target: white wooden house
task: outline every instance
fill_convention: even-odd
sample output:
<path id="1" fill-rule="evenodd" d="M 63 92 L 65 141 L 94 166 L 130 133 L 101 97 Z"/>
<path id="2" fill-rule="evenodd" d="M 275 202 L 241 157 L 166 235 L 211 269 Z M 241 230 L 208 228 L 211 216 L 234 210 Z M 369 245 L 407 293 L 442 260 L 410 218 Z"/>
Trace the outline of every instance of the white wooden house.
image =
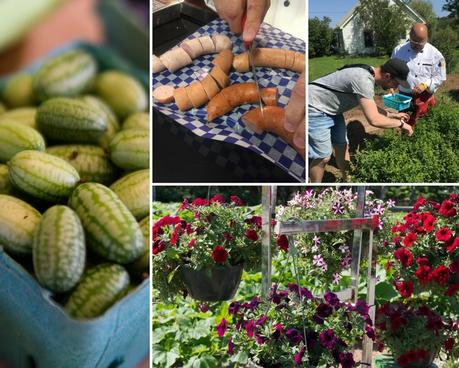
<path id="1" fill-rule="evenodd" d="M 354 7 L 337 23 L 338 35 L 338 49 L 352 55 L 353 54 L 371 54 L 374 52 L 373 41 L 371 32 L 367 31 L 360 20 L 356 9 L 359 4 L 358 0 Z M 398 0 L 390 0 L 388 4 L 393 5 L 397 3 L 401 5 L 407 19 L 409 20 L 410 24 L 419 23 L 425 23 L 425 20 L 412 9 L 409 6 L 406 1 Z M 400 36 L 399 44 L 404 43 L 409 37 L 409 33 L 411 26 L 406 28 L 406 34 Z"/>

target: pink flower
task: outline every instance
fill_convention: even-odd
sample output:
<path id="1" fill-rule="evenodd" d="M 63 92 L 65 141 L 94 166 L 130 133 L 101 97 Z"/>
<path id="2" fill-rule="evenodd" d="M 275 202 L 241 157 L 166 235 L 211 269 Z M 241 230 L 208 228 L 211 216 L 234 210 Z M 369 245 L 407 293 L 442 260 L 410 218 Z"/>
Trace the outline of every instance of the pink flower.
<path id="1" fill-rule="evenodd" d="M 217 333 L 219 337 L 223 337 L 227 329 L 227 323 L 226 319 L 223 318 L 219 324 L 217 325 L 216 330 L 217 328 Z"/>

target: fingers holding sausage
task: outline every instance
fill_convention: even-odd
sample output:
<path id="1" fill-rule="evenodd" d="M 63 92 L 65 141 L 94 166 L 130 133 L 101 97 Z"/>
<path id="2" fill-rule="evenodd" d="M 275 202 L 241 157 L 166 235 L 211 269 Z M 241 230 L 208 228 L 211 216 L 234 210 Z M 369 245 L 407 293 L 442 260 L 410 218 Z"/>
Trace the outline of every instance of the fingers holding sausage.
<path id="1" fill-rule="evenodd" d="M 305 71 L 300 76 L 295 85 L 292 91 L 291 95 L 290 100 L 286 108 L 283 124 L 286 130 L 293 133 L 297 131 L 299 125 L 304 124 L 305 118 L 305 77 Z"/>
<path id="2" fill-rule="evenodd" d="M 231 31 L 237 34 L 242 33 L 242 17 L 246 7 L 246 0 L 234 0 L 230 1 L 226 0 L 214 0 L 214 4 L 217 12 L 221 18 L 227 22 L 229 26 Z"/>
<path id="3" fill-rule="evenodd" d="M 247 15 L 245 25 L 243 31 L 243 41 L 250 43 L 254 40 L 259 30 L 261 24 L 269 8 L 270 4 L 270 0 L 247 0 Z"/>

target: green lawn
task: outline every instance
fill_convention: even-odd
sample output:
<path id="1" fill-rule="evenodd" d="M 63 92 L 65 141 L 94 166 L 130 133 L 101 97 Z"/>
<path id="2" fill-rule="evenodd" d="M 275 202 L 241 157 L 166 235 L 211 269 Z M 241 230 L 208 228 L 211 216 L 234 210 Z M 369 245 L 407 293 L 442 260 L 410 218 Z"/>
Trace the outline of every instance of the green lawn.
<path id="1" fill-rule="evenodd" d="M 373 66 L 378 66 L 382 64 L 389 59 L 386 57 L 354 57 L 348 56 L 344 57 L 336 56 L 329 56 L 325 57 L 321 57 L 309 59 L 309 81 L 312 81 L 317 78 L 329 73 L 336 71 L 336 69 L 347 64 L 364 63 Z"/>

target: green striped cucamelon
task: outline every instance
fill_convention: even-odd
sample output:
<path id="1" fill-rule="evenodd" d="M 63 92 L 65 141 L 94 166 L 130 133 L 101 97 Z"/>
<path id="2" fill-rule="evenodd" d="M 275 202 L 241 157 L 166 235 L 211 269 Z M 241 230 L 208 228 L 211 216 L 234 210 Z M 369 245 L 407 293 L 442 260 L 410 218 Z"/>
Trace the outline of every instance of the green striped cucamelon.
<path id="1" fill-rule="evenodd" d="M 99 110 L 80 99 L 60 97 L 50 99 L 43 103 L 37 110 L 36 119 L 37 128 L 49 139 L 61 142 L 78 143 L 97 143 L 107 129 L 107 124 L 104 114 Z"/>
<path id="2" fill-rule="evenodd" d="M 149 212 L 150 203 L 149 198 L 149 189 L 151 184 L 150 177 L 150 172 L 148 168 L 143 170 L 136 171 L 126 175 L 115 182 L 109 188 L 114 191 L 134 216 L 138 220 L 146 216 Z"/>
<path id="3" fill-rule="evenodd" d="M 104 114 L 107 125 L 106 131 L 98 141 L 98 145 L 99 145 L 105 149 L 108 149 L 109 143 L 113 137 L 120 129 L 120 125 L 117 117 L 114 113 L 112 109 L 104 101 L 99 98 L 95 96 L 90 95 L 86 95 L 79 98 Z"/>
<path id="4" fill-rule="evenodd" d="M 124 119 L 133 113 L 146 110 L 148 106 L 148 98 L 145 90 L 141 84 L 135 79 L 127 74 L 112 70 L 108 70 L 98 75 L 95 82 L 95 88 L 96 92 L 104 101 L 108 103 L 115 113 L 120 119 Z"/>
<path id="5" fill-rule="evenodd" d="M 136 260 L 130 265 L 130 269 L 135 272 L 138 273 L 149 271 L 150 259 L 150 218 L 151 217 L 147 216 L 142 219 L 139 223 L 141 229 L 144 237 L 144 245 L 143 254 Z"/>
<path id="6" fill-rule="evenodd" d="M 56 205 L 44 212 L 35 232 L 33 239 L 33 264 L 35 273 L 40 284 L 49 290 L 56 292 L 64 292 L 73 288 L 79 282 L 84 270 L 86 253 L 84 231 L 80 220 L 74 211 L 66 206 L 60 205 Z"/>
<path id="7" fill-rule="evenodd" d="M 8 162 L 9 170 L 9 177 L 13 186 L 30 195 L 50 202 L 59 203 L 68 198 L 80 180 L 78 173 L 73 166 L 64 160 L 44 152 L 26 150 L 18 153 Z"/>
<path id="8" fill-rule="evenodd" d="M 86 233 L 88 246 L 95 252 L 108 260 L 118 263 L 123 264 L 131 262 L 141 255 L 143 247 L 143 237 L 139 226 L 134 217 L 123 203 L 114 192 L 102 184 L 94 183 L 85 183 L 78 186 L 72 194 L 69 200 L 70 207 L 74 209 L 81 220 Z"/>
<path id="9" fill-rule="evenodd" d="M 70 297 L 65 306 L 65 310 L 74 318 L 79 319 L 85 319 L 94 318 L 101 315 L 115 303 L 125 295 L 128 289 L 130 280 L 127 272 L 122 266 L 114 264 L 101 264 L 85 272 L 80 282 Z"/>
<path id="10" fill-rule="evenodd" d="M 21 73 L 22 74 L 17 74 L 8 79 L 5 85 L 2 93 L 4 101 L 12 108 L 33 105 L 34 102 L 34 98 L 32 86 L 32 80 L 33 78 L 31 74 Z"/>
<path id="11" fill-rule="evenodd" d="M 35 117 L 36 119 L 36 113 L 37 109 L 34 107 L 22 107 L 18 108 L 6 111 L 6 112 L 0 115 L 0 122 L 7 121 L 13 121 L 19 124 L 26 125 L 32 128 L 36 128 Z"/>
<path id="12" fill-rule="evenodd" d="M 0 164 L 0 194 L 8 194 L 11 192 L 12 188 L 9 178 L 9 171 L 8 166 L 4 164 Z"/>
<path id="13" fill-rule="evenodd" d="M 149 114 L 144 112 L 139 112 L 131 115 L 123 122 L 122 128 L 123 130 L 130 129 L 142 129 L 149 130 L 150 128 L 150 121 Z"/>
<path id="14" fill-rule="evenodd" d="M 40 133 L 34 129 L 25 125 L 19 124 L 12 121 L 0 122 L 0 162 L 7 162 L 17 153 L 26 150 L 30 150 L 45 151 L 45 143 L 44 139 Z"/>
<path id="15" fill-rule="evenodd" d="M 36 229 L 40 221 L 41 215 L 37 210 L 25 202 L 17 198 L 8 195 L 0 194 L 0 246 L 4 247 L 7 251 L 20 254 L 27 254 L 32 252 L 33 236 Z"/>
<path id="16" fill-rule="evenodd" d="M 81 182 L 96 182 L 104 184 L 109 184 L 113 182 L 116 174 L 116 170 L 110 160 L 108 155 L 101 147 L 90 145 L 59 145 L 46 148 L 46 152 L 52 155 L 62 158 L 72 165 L 78 172 Z"/>
<path id="17" fill-rule="evenodd" d="M 46 61 L 38 70 L 35 74 L 33 80 L 33 90 L 36 98 L 40 101 L 44 101 L 50 98 L 59 96 L 68 97 L 73 97 L 82 93 L 92 85 L 97 71 L 97 64 L 93 57 L 88 53 L 81 50 L 73 50 L 61 54 Z"/>
<path id="18" fill-rule="evenodd" d="M 110 143 L 109 149 L 112 162 L 119 167 L 126 170 L 137 170 L 149 168 L 149 131 L 141 129 L 130 129 L 126 130 L 123 130 L 116 134 Z"/>

